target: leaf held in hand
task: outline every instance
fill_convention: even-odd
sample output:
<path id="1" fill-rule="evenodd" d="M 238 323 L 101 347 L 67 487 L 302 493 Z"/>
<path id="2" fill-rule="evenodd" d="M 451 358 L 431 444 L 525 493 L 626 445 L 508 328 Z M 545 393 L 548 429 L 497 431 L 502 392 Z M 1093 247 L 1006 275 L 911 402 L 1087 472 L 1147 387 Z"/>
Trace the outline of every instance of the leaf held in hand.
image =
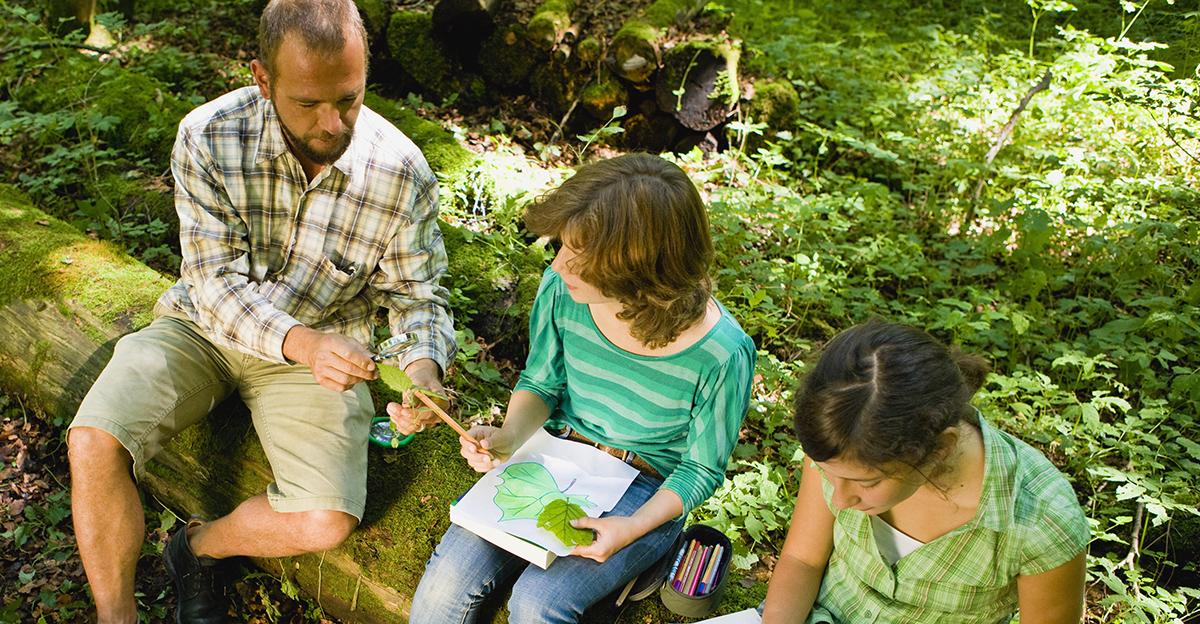
<path id="1" fill-rule="evenodd" d="M 571 521 L 587 516 L 580 506 L 570 502 L 564 498 L 557 498 L 547 503 L 537 519 L 537 526 L 551 532 L 566 546 L 589 545 L 594 541 L 594 532 L 589 529 L 580 529 L 571 525 Z"/>
<path id="2" fill-rule="evenodd" d="M 378 364 L 377 366 L 380 376 L 380 380 L 391 390 L 397 393 L 402 393 L 415 387 L 414 384 L 404 370 L 398 367 L 384 364 Z"/>

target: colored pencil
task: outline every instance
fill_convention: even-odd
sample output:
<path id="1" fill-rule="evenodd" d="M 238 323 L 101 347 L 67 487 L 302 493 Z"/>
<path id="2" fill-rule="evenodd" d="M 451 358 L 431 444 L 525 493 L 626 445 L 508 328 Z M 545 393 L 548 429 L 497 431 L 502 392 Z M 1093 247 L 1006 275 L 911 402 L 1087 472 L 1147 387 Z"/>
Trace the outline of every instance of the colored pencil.
<path id="1" fill-rule="evenodd" d="M 679 566 L 684 557 L 685 553 L 685 549 L 681 546 L 677 555 L 673 563 L 668 576 L 673 582 L 676 575 Z"/>
<path id="2" fill-rule="evenodd" d="M 680 591 L 686 594 L 689 589 L 694 571 L 697 566 L 703 550 L 703 546 L 697 541 L 688 565 L 680 581 Z"/>
<path id="3" fill-rule="evenodd" d="M 467 430 L 451 417 L 439 406 L 427 397 L 424 393 L 419 390 L 413 390 L 412 394 L 421 401 L 424 405 L 435 413 L 439 418 L 453 429 L 463 439 L 471 443 L 477 451 L 492 456 L 491 452 L 480 445 L 478 441 L 469 435 Z"/>
<path id="4" fill-rule="evenodd" d="M 691 540 L 685 549 L 685 553 L 683 563 L 678 570 L 676 575 L 672 580 L 672 585 L 674 589 L 679 590 L 681 587 L 683 577 L 688 566 L 690 566 L 693 553 L 697 543 L 695 540 Z"/>
<path id="5" fill-rule="evenodd" d="M 702 575 L 697 591 L 697 595 L 703 595 L 711 590 L 716 570 L 719 566 L 719 562 L 723 551 L 723 546 L 717 544 L 714 548 L 709 561 Z"/>
<path id="6" fill-rule="evenodd" d="M 711 546 L 705 546 L 702 552 L 702 556 L 698 558 L 696 569 L 693 571 L 691 580 L 687 594 L 690 596 L 696 595 L 695 591 L 699 581 L 701 568 L 711 553 Z"/>

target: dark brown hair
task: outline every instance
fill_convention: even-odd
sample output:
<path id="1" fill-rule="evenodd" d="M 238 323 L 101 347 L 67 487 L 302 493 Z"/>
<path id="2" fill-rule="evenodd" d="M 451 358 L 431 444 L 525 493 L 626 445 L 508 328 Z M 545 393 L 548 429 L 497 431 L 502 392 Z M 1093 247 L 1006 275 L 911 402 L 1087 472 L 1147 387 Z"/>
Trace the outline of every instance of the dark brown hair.
<path id="1" fill-rule="evenodd" d="M 365 60 L 369 62 L 369 51 L 366 31 L 360 14 L 355 3 L 350 0 L 270 0 L 260 18 L 258 33 L 258 57 L 269 73 L 276 74 L 275 57 L 287 33 L 296 33 L 308 48 L 323 53 L 337 53 L 345 48 L 347 34 L 361 38 L 364 49 Z"/>
<path id="2" fill-rule="evenodd" d="M 985 380 L 989 367 L 984 359 L 949 348 L 919 328 L 873 320 L 841 332 L 826 345 L 814 366 L 802 382 L 794 402 L 794 428 L 806 455 L 816 462 L 835 458 L 886 471 L 888 466 L 901 463 L 921 470 L 935 457 L 942 431 L 963 421 L 978 425 L 977 413 L 968 402 Z"/>
<path id="3" fill-rule="evenodd" d="M 694 184 L 680 168 L 655 155 L 629 154 L 583 166 L 563 184 L 536 200 L 525 212 L 526 227 L 531 233 L 563 240 L 579 252 L 571 267 L 580 277 L 609 297 L 619 300 L 624 307 L 618 318 L 629 321 L 632 335 L 651 349 L 669 345 L 681 332 L 702 317 L 711 296 L 712 282 L 708 273 L 714 254 L 705 207 Z"/>

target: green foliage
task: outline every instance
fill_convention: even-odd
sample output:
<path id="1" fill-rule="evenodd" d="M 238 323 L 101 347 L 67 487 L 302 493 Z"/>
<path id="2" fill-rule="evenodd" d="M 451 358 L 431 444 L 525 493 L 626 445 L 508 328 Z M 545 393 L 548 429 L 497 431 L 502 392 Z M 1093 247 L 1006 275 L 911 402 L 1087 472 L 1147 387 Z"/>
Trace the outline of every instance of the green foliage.
<path id="1" fill-rule="evenodd" d="M 1194 552 L 1195 537 L 1163 546 L 1183 520 L 1198 516 L 1196 418 L 1200 388 L 1200 316 L 1195 278 L 1200 230 L 1195 214 L 1200 129 L 1196 81 L 1171 79 L 1167 67 L 1147 56 L 1159 47 L 1114 36 L 1105 38 L 1065 24 L 1061 6 L 1038 3 L 1037 63 L 1028 52 L 1032 20 L 960 14 L 940 19 L 916 10 L 898 22 L 879 18 L 898 11 L 894 5 L 857 6 L 853 11 L 807 6 L 791 14 L 731 23 L 731 31 L 759 49 L 754 66 L 788 68 L 799 96 L 797 125 L 762 137 L 754 155 L 735 149 L 719 164 L 683 159 L 706 182 L 714 183 L 711 201 L 719 296 L 765 351 L 760 357 L 761 384 L 734 462 L 735 474 L 697 516 L 740 535 L 745 551 L 770 552 L 781 534 L 770 523 L 788 515 L 798 453 L 790 440 L 787 387 L 801 372 L 783 367 L 813 354 L 814 347 L 840 329 L 876 316 L 922 326 L 992 360 L 996 370 L 976 401 L 987 417 L 1044 450 L 1072 480 L 1093 525 L 1090 580 L 1108 593 L 1091 611 L 1101 621 L 1179 621 L 1197 609 L 1196 564 L 1173 550 Z M 1019 101 L 1048 67 L 1055 76 L 1048 91 L 1034 95 L 993 163 L 983 158 Z M 734 146 L 767 128 L 749 119 L 732 127 Z M 736 16 L 771 11 L 768 5 L 747 1 L 732 4 Z M 1095 20 L 1095 3 L 1078 3 L 1071 20 Z M 1056 33 L 1044 29 L 1050 19 L 1060 22 Z"/>
<path id="2" fill-rule="evenodd" d="M 1071 479 L 1092 523 L 1090 621 L 1171 622 L 1193 617 L 1198 607 L 1200 444 L 1195 438 L 1200 402 L 1200 230 L 1194 206 L 1200 205 L 1199 12 L 1167 0 L 998 3 L 979 0 L 919 4 L 889 0 L 823 5 L 799 1 L 725 0 L 708 11 L 730 19 L 728 34 L 745 42 L 744 69 L 764 79 L 727 130 L 730 150 L 717 156 L 685 155 L 677 159 L 706 192 L 716 248 L 717 293 L 761 349 L 752 404 L 725 485 L 694 514 L 737 538 L 736 565 L 744 569 L 771 562 L 790 517 L 800 453 L 791 431 L 791 391 L 817 347 L 839 330 L 875 316 L 918 325 L 991 359 L 996 369 L 976 401 L 989 419 L 1041 448 Z M 102 17 L 125 47 L 119 60 L 96 61 L 67 48 L 34 49 L 0 58 L 0 159 L 4 178 L 59 215 L 162 266 L 175 262 L 165 155 L 181 111 L 237 83 L 237 51 L 253 28 L 236 29 L 219 53 L 192 53 L 215 26 L 251 10 L 252 0 L 215 12 L 207 0 L 138 3 L 139 25 Z M 550 250 L 528 240 L 519 223 L 524 202 L 561 173 L 535 178 L 531 169 L 508 169 L 469 151 L 417 109 L 371 95 L 367 105 L 394 122 L 421 147 L 441 179 L 443 228 L 451 266 L 445 281 L 458 324 L 459 351 L 450 380 L 461 412 L 497 419 L 523 352 L 526 317 Z M 397 586 L 414 583 L 431 542 L 428 518 L 367 526 L 347 549 L 366 558 L 380 557 L 371 572 Z M 410 54 L 417 80 L 474 97 L 428 37 L 428 17 L 392 17 L 391 50 Z M 443 459 L 456 454 L 455 437 L 419 439 L 442 454 L 416 469 L 419 455 L 401 451 L 376 460 L 371 479 L 407 461 L 425 483 L 466 485 L 473 477 Z M 0 1 L 0 36 L 18 46 L 55 39 L 38 14 Z M 61 233 L 52 223 L 42 246 L 61 267 L 10 263 L 9 272 L 77 278 L 85 255 L 59 250 Z M 622 29 L 625 36 L 653 36 L 678 13 L 661 1 Z M 993 160 L 986 158 L 1020 100 L 1048 69 L 1050 88 L 1033 95 Z M 621 132 L 622 108 L 599 130 L 580 136 L 574 159 L 582 163 L 592 146 Z M 55 512 L 47 507 L 21 530 L 49 532 Z M 408 536 L 399 555 L 375 550 L 399 531 Z M 0 283 L 8 297 L 48 285 Z M 425 491 L 404 493 L 403 504 L 420 509 Z M 537 145 L 543 155 L 562 155 L 559 145 Z M 524 81 L 526 66 L 505 84 Z M 199 21 L 177 24 L 190 11 Z"/>

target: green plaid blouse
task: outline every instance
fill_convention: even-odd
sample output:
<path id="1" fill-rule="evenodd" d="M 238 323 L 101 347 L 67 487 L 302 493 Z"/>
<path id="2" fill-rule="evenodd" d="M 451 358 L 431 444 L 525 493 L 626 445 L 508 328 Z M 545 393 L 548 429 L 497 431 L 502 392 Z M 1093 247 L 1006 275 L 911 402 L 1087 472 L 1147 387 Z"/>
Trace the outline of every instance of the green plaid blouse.
<path id="1" fill-rule="evenodd" d="M 226 94 L 191 111 L 180 124 L 171 161 L 183 257 L 180 280 L 159 299 L 160 306 L 185 315 L 203 329 L 214 342 L 270 361 L 283 362 L 282 345 L 285 334 L 297 324 L 342 334 L 369 346 L 375 310 L 388 307 L 391 332 L 415 332 L 420 342 L 402 358 L 401 365 L 426 357 L 446 368 L 456 347 L 446 290 L 438 284 L 447 262 L 437 219 L 437 181 L 418 148 L 394 126 L 365 106 L 361 109 L 348 150 L 310 182 L 287 147 L 274 107 L 251 86 Z"/>
<path id="2" fill-rule="evenodd" d="M 878 552 L 868 515 L 858 511 L 830 508 L 835 517 L 834 548 L 809 623 L 859 624 L 901 622 L 976 624 L 1006 623 L 1017 608 L 1016 576 L 1042 573 L 1067 562 L 1085 550 L 1090 537 L 1087 522 L 1068 480 L 1038 451 L 1010 435 L 989 425 L 980 417 L 985 453 L 983 492 L 978 510 L 973 520 L 923 546 L 889 566 Z M 833 489 L 827 481 L 823 482 L 827 505 Z"/>

